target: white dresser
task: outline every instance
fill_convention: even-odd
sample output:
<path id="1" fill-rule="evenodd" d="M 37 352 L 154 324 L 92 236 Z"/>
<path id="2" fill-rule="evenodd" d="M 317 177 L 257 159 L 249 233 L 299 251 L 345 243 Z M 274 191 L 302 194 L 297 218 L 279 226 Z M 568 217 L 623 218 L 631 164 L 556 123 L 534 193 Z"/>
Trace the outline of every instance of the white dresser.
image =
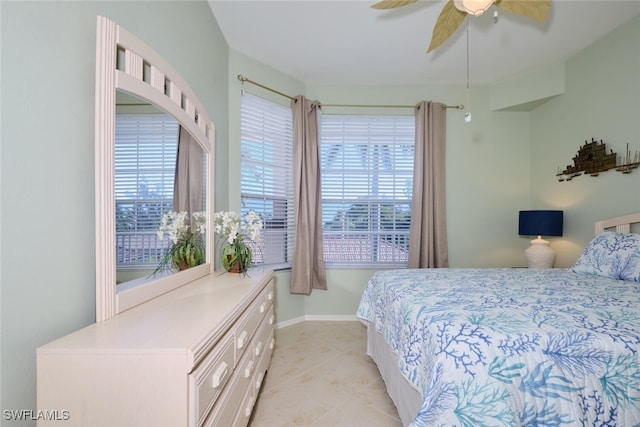
<path id="1" fill-rule="evenodd" d="M 37 409 L 44 419 L 38 422 L 38 426 L 57 425 L 131 427 L 184 426 L 246 426 L 270 361 L 274 344 L 273 325 L 273 274 L 271 270 L 252 269 L 247 277 L 232 273 L 210 275 L 120 314 L 109 320 L 91 325 L 37 349 Z"/>

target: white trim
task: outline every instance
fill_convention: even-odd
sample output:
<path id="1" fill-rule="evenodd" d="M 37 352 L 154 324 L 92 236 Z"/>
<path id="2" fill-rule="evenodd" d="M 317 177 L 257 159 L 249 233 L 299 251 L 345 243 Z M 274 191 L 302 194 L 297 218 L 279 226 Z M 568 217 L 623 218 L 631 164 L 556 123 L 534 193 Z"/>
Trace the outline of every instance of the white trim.
<path id="1" fill-rule="evenodd" d="M 305 315 L 299 317 L 280 322 L 275 325 L 275 329 L 278 329 L 290 326 L 307 321 L 320 321 L 324 322 L 347 321 L 360 321 L 355 315 Z"/>
<path id="2" fill-rule="evenodd" d="M 118 28 L 115 23 L 107 19 L 99 17 L 97 23 L 96 60 L 95 117 L 95 184 L 96 188 L 95 205 L 96 261 L 96 321 L 105 320 L 114 316 L 117 311 L 116 305 L 115 230 L 114 163 L 115 119 L 115 89 L 117 34 Z"/>

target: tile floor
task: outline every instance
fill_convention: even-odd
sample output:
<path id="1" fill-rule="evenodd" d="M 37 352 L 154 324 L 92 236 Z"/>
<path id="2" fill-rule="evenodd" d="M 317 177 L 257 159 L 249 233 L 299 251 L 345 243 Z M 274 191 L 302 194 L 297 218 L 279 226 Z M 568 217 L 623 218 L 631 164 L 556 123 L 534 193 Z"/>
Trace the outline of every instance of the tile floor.
<path id="1" fill-rule="evenodd" d="M 345 322 L 307 321 L 275 330 L 276 343 L 270 368 L 250 422 L 250 427 L 290 427 L 297 426 L 330 427 L 402 427 L 395 407 L 388 395 L 375 363 L 366 355 L 366 328 L 359 321 Z"/>

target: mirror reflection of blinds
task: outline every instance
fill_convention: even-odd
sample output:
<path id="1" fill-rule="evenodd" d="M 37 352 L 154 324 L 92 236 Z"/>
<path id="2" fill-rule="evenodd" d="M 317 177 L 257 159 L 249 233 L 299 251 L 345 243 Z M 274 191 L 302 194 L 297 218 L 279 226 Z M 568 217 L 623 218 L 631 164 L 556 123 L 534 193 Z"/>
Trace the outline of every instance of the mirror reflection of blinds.
<path id="1" fill-rule="evenodd" d="M 179 126 L 175 120 L 166 114 L 116 114 L 115 154 L 116 237 L 117 243 L 117 264 L 124 265 L 157 264 L 167 243 L 157 239 L 157 232 L 162 215 L 173 209 L 173 196 Z"/>
<path id="2" fill-rule="evenodd" d="M 264 264 L 276 269 L 289 267 L 293 251 L 294 228 L 292 161 L 292 113 L 290 107 L 286 107 L 245 92 L 241 100 L 241 213 L 243 217 L 251 209 L 260 215 L 264 223 L 262 242 L 254 246 L 254 264 Z"/>
<path id="3" fill-rule="evenodd" d="M 323 115 L 321 126 L 321 153 L 324 253 L 327 265 L 359 266 L 406 265 L 408 258 L 408 242 L 411 208 L 415 130 L 415 118 L 411 116 Z"/>

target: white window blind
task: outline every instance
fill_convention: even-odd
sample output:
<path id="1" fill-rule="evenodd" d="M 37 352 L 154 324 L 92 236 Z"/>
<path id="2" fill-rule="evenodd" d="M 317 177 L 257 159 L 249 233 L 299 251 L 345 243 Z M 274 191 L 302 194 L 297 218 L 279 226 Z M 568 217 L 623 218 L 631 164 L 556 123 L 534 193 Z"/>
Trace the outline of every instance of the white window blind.
<path id="1" fill-rule="evenodd" d="M 291 109 L 245 92 L 241 102 L 241 212 L 243 216 L 251 209 L 259 214 L 264 221 L 263 240 L 254 249 L 254 264 L 270 265 L 274 268 L 285 268 L 290 266 L 294 240 L 294 227 L 292 161 L 292 114 Z"/>
<path id="2" fill-rule="evenodd" d="M 167 114 L 116 114 L 115 151 L 116 240 L 116 257 L 119 267 L 136 267 L 156 265 L 164 253 L 167 243 L 157 239 L 157 231 L 163 214 L 172 210 L 179 124 Z"/>
<path id="3" fill-rule="evenodd" d="M 415 129 L 415 120 L 413 116 L 379 116 L 329 115 L 323 114 L 321 127 L 322 210 L 325 260 L 327 264 L 357 266 L 406 265 L 408 258 L 408 247 L 411 206 Z"/>

